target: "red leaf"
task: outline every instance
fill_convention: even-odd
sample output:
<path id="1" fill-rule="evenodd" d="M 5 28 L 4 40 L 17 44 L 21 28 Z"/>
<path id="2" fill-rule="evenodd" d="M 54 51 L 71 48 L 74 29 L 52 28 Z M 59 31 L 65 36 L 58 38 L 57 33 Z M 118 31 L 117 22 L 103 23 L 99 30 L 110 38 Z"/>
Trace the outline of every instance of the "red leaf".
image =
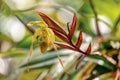
<path id="1" fill-rule="evenodd" d="M 59 42 L 56 42 L 54 43 L 61 47 L 67 49 L 75 51 L 77 51 L 76 48 L 73 47 L 67 44 Z"/>
<path id="2" fill-rule="evenodd" d="M 59 54 L 56 46 L 54 44 L 53 46 L 55 51 L 58 57 L 60 63 L 63 68 L 64 68 L 64 66 Z"/>
<path id="3" fill-rule="evenodd" d="M 91 43 L 90 43 L 85 53 L 87 56 L 91 51 Z"/>
<path id="4" fill-rule="evenodd" d="M 69 34 L 68 35 L 70 38 L 71 39 L 74 33 L 76 26 L 76 14 L 74 12 L 74 15 L 71 27 L 69 30 Z"/>
<path id="5" fill-rule="evenodd" d="M 54 29 L 52 29 L 55 35 L 61 39 L 62 40 L 68 43 L 70 43 L 70 42 L 69 38 L 61 33 Z"/>
<path id="6" fill-rule="evenodd" d="M 61 33 L 65 35 L 67 35 L 65 31 L 64 31 L 60 25 L 59 25 L 53 20 L 49 17 L 43 13 L 39 11 L 36 11 L 42 18 L 46 23 L 48 26 L 49 27 L 53 27 L 54 28 Z"/>
<path id="7" fill-rule="evenodd" d="M 79 59 L 75 67 L 76 70 L 81 62 L 82 60 L 83 62 L 83 59 L 87 56 L 85 54 L 81 54 L 79 58 L 77 59 Z"/>
<path id="8" fill-rule="evenodd" d="M 76 47 L 79 48 L 81 46 L 82 42 L 82 30 L 80 30 L 78 39 L 76 43 Z"/>

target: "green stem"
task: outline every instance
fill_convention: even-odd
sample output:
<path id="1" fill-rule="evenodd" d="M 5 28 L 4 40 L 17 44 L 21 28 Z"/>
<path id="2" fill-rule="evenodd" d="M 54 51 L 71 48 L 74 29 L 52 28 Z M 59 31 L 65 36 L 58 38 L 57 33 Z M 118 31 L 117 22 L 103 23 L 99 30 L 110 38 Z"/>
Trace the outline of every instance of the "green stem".
<path id="1" fill-rule="evenodd" d="M 97 35 L 100 37 L 102 37 L 99 27 L 98 22 L 98 16 L 97 12 L 93 3 L 93 0 L 89 0 L 90 4 L 94 14 L 95 18 L 95 22 L 97 31 Z"/>

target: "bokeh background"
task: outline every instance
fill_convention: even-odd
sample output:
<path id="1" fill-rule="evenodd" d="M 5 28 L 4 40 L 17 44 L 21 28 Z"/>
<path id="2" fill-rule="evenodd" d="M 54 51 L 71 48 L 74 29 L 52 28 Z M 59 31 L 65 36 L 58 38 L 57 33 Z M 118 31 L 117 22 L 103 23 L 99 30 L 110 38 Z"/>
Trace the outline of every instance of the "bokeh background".
<path id="1" fill-rule="evenodd" d="M 118 75 L 120 79 L 120 70 L 117 70 L 117 69 L 116 65 L 120 65 L 120 50 L 120 0 L 0 0 L 0 80 L 94 80 L 112 80 L 116 79 L 117 80 Z M 83 32 L 83 42 L 81 48 L 83 50 L 85 50 L 87 46 L 88 46 L 91 41 L 92 45 L 92 49 L 91 54 L 99 53 L 100 54 L 105 56 L 96 56 L 90 55 L 85 58 L 81 63 L 77 70 L 75 70 L 76 57 L 77 58 L 79 54 L 79 53 L 69 50 L 58 47 L 58 50 L 62 60 L 63 60 L 65 66 L 65 70 L 69 72 L 70 76 L 65 73 L 59 62 L 56 54 L 53 48 L 52 50 L 51 50 L 42 54 L 40 54 L 39 45 L 38 47 L 37 39 L 34 45 L 34 47 L 30 65 L 28 65 L 30 70 L 29 71 L 25 70 L 27 69 L 27 65 L 26 65 L 29 57 L 29 48 L 31 44 L 31 40 L 33 35 L 26 27 L 26 24 L 31 21 L 42 21 L 41 17 L 35 12 L 35 10 L 39 10 L 44 13 L 50 17 L 55 21 L 58 23 L 67 31 L 67 23 L 72 23 L 73 14 L 76 13 L 77 15 L 77 27 L 73 38 L 73 42 L 76 41 L 80 30 L 84 31 Z M 98 33 L 96 29 L 95 16 L 94 10 L 96 10 L 97 14 L 99 29 L 104 39 L 100 42 L 101 43 L 97 42 L 99 37 L 97 34 Z M 94 9 L 92 8 L 90 1 L 92 1 L 92 6 L 94 4 Z M 57 39 L 55 40 L 59 41 L 63 40 Z M 35 26 L 34 29 L 38 29 Z M 112 60 L 107 60 L 109 58 Z"/>

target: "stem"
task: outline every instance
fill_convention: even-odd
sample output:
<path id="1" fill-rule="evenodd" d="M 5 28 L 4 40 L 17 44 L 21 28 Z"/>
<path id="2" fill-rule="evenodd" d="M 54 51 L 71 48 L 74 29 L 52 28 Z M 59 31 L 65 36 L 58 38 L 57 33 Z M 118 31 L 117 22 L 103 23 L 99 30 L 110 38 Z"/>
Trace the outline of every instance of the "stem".
<path id="1" fill-rule="evenodd" d="M 79 57 L 76 65 L 75 67 L 76 71 L 79 65 L 83 60 L 86 56 L 85 54 L 81 54 Z"/>
<path id="2" fill-rule="evenodd" d="M 89 0 L 90 4 L 94 14 L 95 18 L 95 22 L 97 31 L 97 35 L 100 37 L 102 37 L 101 33 L 99 29 L 98 20 L 98 16 L 97 12 L 93 3 L 93 0 Z"/>
<path id="3" fill-rule="evenodd" d="M 112 64 L 114 65 L 118 64 L 117 63 L 115 60 L 108 56 L 99 52 L 95 53 L 90 55 L 94 56 L 98 56 L 102 57 Z"/>
<path id="4" fill-rule="evenodd" d="M 77 49 L 77 51 L 81 53 L 86 55 L 86 53 L 80 49 L 75 46 L 70 39 L 70 44 L 68 45 L 70 45 Z"/>
<path id="5" fill-rule="evenodd" d="M 114 65 L 118 64 L 117 63 L 114 59 L 104 54 L 101 55 L 101 56 Z"/>

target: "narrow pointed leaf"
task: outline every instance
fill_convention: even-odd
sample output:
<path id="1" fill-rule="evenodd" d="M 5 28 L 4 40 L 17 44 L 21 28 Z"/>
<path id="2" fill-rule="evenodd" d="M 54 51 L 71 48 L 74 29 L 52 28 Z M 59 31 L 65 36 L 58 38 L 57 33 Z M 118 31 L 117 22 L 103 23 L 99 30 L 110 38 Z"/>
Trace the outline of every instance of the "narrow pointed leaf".
<path id="1" fill-rule="evenodd" d="M 61 39 L 62 40 L 68 43 L 70 42 L 70 41 L 67 36 L 64 35 L 57 31 L 58 30 L 52 29 L 55 35 Z"/>
<path id="2" fill-rule="evenodd" d="M 61 33 L 65 35 L 67 35 L 65 31 L 64 31 L 60 25 L 59 25 L 53 20 L 49 17 L 43 13 L 39 11 L 36 11 L 42 18 L 48 26 L 49 28 L 49 26 L 54 28 L 60 32 Z"/>
<path id="3" fill-rule="evenodd" d="M 71 39 L 73 35 L 76 27 L 76 14 L 74 12 L 74 15 L 71 27 L 69 30 L 69 33 L 68 35 Z"/>
<path id="4" fill-rule="evenodd" d="M 59 42 L 55 42 L 55 44 L 63 48 L 75 51 L 77 51 L 77 49 L 67 44 Z"/>
<path id="5" fill-rule="evenodd" d="M 63 61 L 62 61 L 57 49 L 57 48 L 54 44 L 53 47 L 54 45 L 54 49 L 58 57 L 58 59 L 62 67 L 64 68 Z"/>
<path id="6" fill-rule="evenodd" d="M 76 47 L 79 48 L 81 46 L 82 42 L 82 31 L 80 31 L 78 39 L 76 43 Z"/>
<path id="7" fill-rule="evenodd" d="M 64 68 L 64 66 L 62 60 L 59 58 L 58 58 L 60 63 L 63 68 Z"/>
<path id="8" fill-rule="evenodd" d="M 58 58 L 56 54 L 54 53 L 56 52 L 47 52 L 46 54 L 42 55 L 36 57 L 31 59 L 29 63 L 29 65 L 27 62 L 22 64 L 20 67 L 20 68 L 24 67 L 29 66 L 30 69 L 30 66 L 34 66 L 38 64 L 39 65 L 46 63 L 45 64 L 47 63 L 45 62 L 51 61 L 49 62 L 53 61 L 52 64 L 53 64 L 57 62 L 58 62 L 58 59 L 56 58 Z M 64 54 L 61 50 L 60 52 L 61 54 L 58 55 L 61 56 L 61 60 L 64 56 L 68 56 L 69 54 L 73 54 L 71 53 Z M 44 65 L 43 65 L 44 67 L 46 66 Z M 55 62 L 54 61 L 55 59 Z"/>
<path id="9" fill-rule="evenodd" d="M 81 62 L 82 60 L 83 62 L 83 59 L 87 56 L 85 54 L 81 54 L 75 67 L 76 70 Z"/>
<path id="10" fill-rule="evenodd" d="M 85 53 L 87 56 L 91 51 L 91 43 L 90 43 Z"/>

